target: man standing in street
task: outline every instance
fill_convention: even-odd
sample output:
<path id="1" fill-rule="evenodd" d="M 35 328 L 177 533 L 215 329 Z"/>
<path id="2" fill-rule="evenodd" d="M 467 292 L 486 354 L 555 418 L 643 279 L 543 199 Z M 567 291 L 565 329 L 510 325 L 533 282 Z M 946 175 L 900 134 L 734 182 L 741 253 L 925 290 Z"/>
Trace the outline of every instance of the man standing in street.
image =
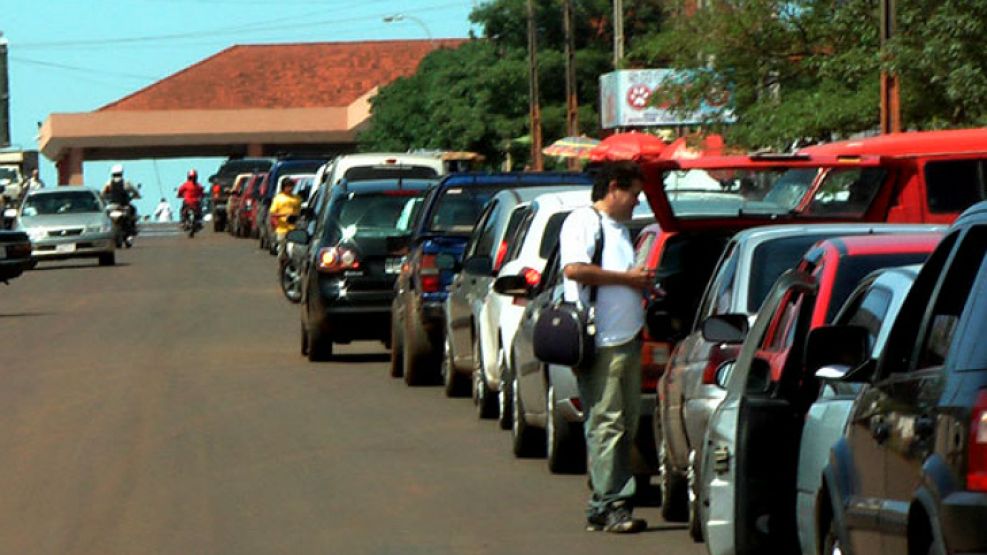
<path id="1" fill-rule="evenodd" d="M 623 222 L 630 220 L 643 186 L 642 173 L 634 163 L 621 162 L 602 165 L 594 181 L 591 207 L 576 209 L 566 219 L 561 229 L 560 262 L 564 277 L 564 293 L 567 301 L 589 304 L 591 286 L 598 287 L 595 307 L 596 355 L 590 367 L 575 370 L 585 416 L 584 425 L 592 490 L 587 509 L 587 530 L 637 534 L 647 526 L 645 520 L 633 518 L 631 501 L 635 493 L 635 482 L 631 467 L 631 453 L 639 419 L 641 390 L 640 344 L 639 333 L 643 325 L 642 293 L 655 282 L 653 274 L 634 266 L 634 252 L 629 233 Z M 597 265 L 592 262 L 598 236 L 603 233 L 601 264 Z"/>
<path id="2" fill-rule="evenodd" d="M 172 219 L 172 212 L 169 202 L 164 198 L 162 198 L 154 213 L 154 219 L 158 222 L 170 222 Z"/>
<path id="3" fill-rule="evenodd" d="M 44 182 L 39 178 L 39 169 L 33 169 L 31 172 L 30 177 L 24 180 L 22 184 L 22 191 L 24 195 L 32 191 L 40 190 L 45 186 Z"/>
<path id="4" fill-rule="evenodd" d="M 293 179 L 289 177 L 283 177 L 280 182 L 280 192 L 275 196 L 270 205 L 269 214 L 278 245 L 281 245 L 287 233 L 293 229 L 294 225 L 287 220 L 291 216 L 296 216 L 300 213 L 301 207 L 301 198 L 293 193 L 295 183 Z"/>

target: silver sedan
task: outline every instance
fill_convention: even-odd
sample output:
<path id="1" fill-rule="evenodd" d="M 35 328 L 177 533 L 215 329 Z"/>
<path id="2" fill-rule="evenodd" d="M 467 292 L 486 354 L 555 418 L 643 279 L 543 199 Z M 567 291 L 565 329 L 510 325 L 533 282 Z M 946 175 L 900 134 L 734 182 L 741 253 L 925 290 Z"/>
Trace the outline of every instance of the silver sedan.
<path id="1" fill-rule="evenodd" d="M 98 258 L 100 265 L 109 266 L 115 264 L 115 249 L 113 223 L 105 212 L 104 205 L 95 191 L 84 187 L 59 187 L 31 192 L 25 199 L 18 212 L 14 228 L 28 234 L 32 243 L 32 257 L 36 260 L 59 260 L 73 258 Z"/>

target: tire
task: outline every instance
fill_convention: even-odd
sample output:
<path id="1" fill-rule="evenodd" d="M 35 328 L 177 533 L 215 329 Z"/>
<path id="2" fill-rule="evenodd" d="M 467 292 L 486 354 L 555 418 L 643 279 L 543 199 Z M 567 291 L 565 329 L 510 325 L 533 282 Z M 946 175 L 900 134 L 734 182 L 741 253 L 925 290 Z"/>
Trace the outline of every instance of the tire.
<path id="1" fill-rule="evenodd" d="M 403 376 L 404 370 L 404 358 L 405 358 L 402 338 L 402 334 L 397 331 L 397 320 L 394 316 L 394 312 L 392 310 L 391 337 L 390 362 L 389 367 L 389 375 L 393 378 L 399 378 Z"/>
<path id="2" fill-rule="evenodd" d="M 518 458 L 535 458 L 544 456 L 545 440 L 541 435 L 543 431 L 532 427 L 527 424 L 523 416 L 524 412 L 523 404 L 520 398 L 518 380 L 517 376 L 512 376 L 512 425 L 511 432 L 513 453 Z"/>
<path id="3" fill-rule="evenodd" d="M 688 511 L 688 530 L 690 535 L 694 542 L 701 543 L 704 541 L 702 533 L 702 523 L 700 510 L 698 486 L 699 481 L 696 466 L 696 450 L 691 450 L 689 457 L 689 464 L 686 475 L 686 480 Z"/>
<path id="4" fill-rule="evenodd" d="M 501 430 L 511 430 L 513 421 L 512 396 L 513 383 L 509 367 L 507 363 L 506 355 L 501 350 L 499 359 L 500 369 L 500 380 L 497 397 L 498 403 L 498 424 Z"/>
<path id="5" fill-rule="evenodd" d="M 456 371 L 452 364 L 451 355 L 451 348 L 448 335 L 444 342 L 444 354 L 441 365 L 444 390 L 445 395 L 450 398 L 461 397 L 465 397 L 469 392 L 470 383 L 460 372 Z"/>
<path id="6" fill-rule="evenodd" d="M 440 370 L 442 362 L 434 351 L 428 339 L 424 337 L 424 330 L 416 330 L 412 327 L 418 325 L 415 320 L 415 316 L 406 313 L 403 329 L 403 356 L 402 361 L 404 380 L 407 386 L 414 386 L 433 385 L 441 381 Z"/>
<path id="7" fill-rule="evenodd" d="M 330 338 L 325 337 L 322 333 L 313 328 L 309 328 L 307 335 L 308 350 L 307 357 L 310 362 L 325 362 L 331 360 L 333 353 L 333 344 Z"/>
<path id="8" fill-rule="evenodd" d="M 659 472 L 661 503 L 661 512 L 663 519 L 669 522 L 686 522 L 688 518 L 688 499 L 686 478 L 673 470 L 669 458 L 667 446 L 663 433 L 661 433 L 658 445 Z M 655 426 L 659 426 L 657 419 Z"/>
<path id="9" fill-rule="evenodd" d="M 579 428 L 563 418 L 555 409 L 557 401 L 554 386 L 550 385 L 546 399 L 546 456 L 549 470 L 555 474 L 579 474 L 586 471 L 586 455 L 585 442 L 579 432 Z"/>
<path id="10" fill-rule="evenodd" d="M 99 255 L 98 262 L 100 266 L 111 266 L 115 265 L 115 253 L 104 253 Z"/>
<path id="11" fill-rule="evenodd" d="M 285 263 L 281 265 L 280 274 L 280 279 L 282 291 L 286 299 L 292 303 L 296 304 L 300 303 L 301 297 L 301 276 L 289 258 Z"/>
<path id="12" fill-rule="evenodd" d="M 473 399 L 477 409 L 477 415 L 479 419 L 492 419 L 497 416 L 498 404 L 496 396 L 492 394 L 488 388 L 482 362 L 483 354 L 478 335 L 474 340 L 474 365 L 472 389 L 473 391 Z"/>

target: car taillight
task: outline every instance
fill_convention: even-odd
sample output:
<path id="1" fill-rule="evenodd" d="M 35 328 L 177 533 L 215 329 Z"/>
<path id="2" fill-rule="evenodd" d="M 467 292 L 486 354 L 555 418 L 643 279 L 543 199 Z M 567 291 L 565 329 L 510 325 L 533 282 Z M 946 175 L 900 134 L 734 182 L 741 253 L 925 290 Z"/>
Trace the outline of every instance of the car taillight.
<path id="1" fill-rule="evenodd" d="M 987 390 L 981 390 L 978 394 L 976 403 L 972 411 L 972 417 L 970 428 L 968 451 L 967 490 L 987 492 Z"/>
<path id="2" fill-rule="evenodd" d="M 318 254 L 318 271 L 328 273 L 359 269 L 360 263 L 356 254 L 353 250 L 343 247 L 328 247 L 320 250 Z"/>
<path id="3" fill-rule="evenodd" d="M 721 364 L 729 360 L 733 350 L 729 346 L 715 345 L 710 349 L 708 362 L 703 370 L 702 383 L 708 385 L 712 385 L 716 384 L 716 377 L 717 371 Z"/>
<path id="4" fill-rule="evenodd" d="M 521 270 L 521 274 L 525 280 L 528 285 L 532 287 L 536 286 L 540 282 L 541 276 L 540 272 L 534 269 L 525 267 Z"/>
<path id="5" fill-rule="evenodd" d="M 440 272 L 437 266 L 437 256 L 432 254 L 426 254 L 421 257 L 420 268 L 419 272 L 422 292 L 429 293 L 434 293 L 441 290 L 441 283 Z"/>
<path id="6" fill-rule="evenodd" d="M 221 191 L 221 186 L 217 184 L 212 187 L 212 195 L 213 197 L 217 197 L 220 195 Z"/>
<path id="7" fill-rule="evenodd" d="M 504 260 L 508 248 L 508 244 L 506 240 L 501 242 L 501 243 L 498 249 L 495 261 L 493 268 L 495 272 L 499 270 Z"/>

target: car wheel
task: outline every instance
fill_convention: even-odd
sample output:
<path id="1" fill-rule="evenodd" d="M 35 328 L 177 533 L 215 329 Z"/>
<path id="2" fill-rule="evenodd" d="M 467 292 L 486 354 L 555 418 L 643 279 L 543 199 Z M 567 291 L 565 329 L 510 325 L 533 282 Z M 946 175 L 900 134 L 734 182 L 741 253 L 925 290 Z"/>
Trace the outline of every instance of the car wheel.
<path id="1" fill-rule="evenodd" d="M 401 335 L 397 330 L 397 319 L 393 317 L 393 311 L 392 313 L 391 336 L 390 363 L 389 373 L 392 378 L 400 378 L 403 374 L 404 356 L 403 344 L 401 340 Z"/>
<path id="2" fill-rule="evenodd" d="M 544 455 L 545 442 L 543 437 L 538 437 L 543 431 L 529 426 L 524 419 L 524 409 L 519 392 L 519 382 L 517 376 L 513 376 L 511 389 L 512 397 L 512 426 L 511 430 L 513 454 L 519 458 L 532 458 Z"/>
<path id="3" fill-rule="evenodd" d="M 470 384 L 464 380 L 464 376 L 453 367 L 451 347 L 449 343 L 449 339 L 447 336 L 444 343 L 444 355 L 442 361 L 441 370 L 445 395 L 450 398 L 457 397 L 463 397 L 468 394 Z"/>
<path id="4" fill-rule="evenodd" d="M 307 338 L 308 346 L 307 358 L 311 362 L 324 362 L 331 359 L 333 352 L 333 344 L 330 338 L 325 337 L 316 327 L 308 328 Z"/>
<path id="5" fill-rule="evenodd" d="M 481 419 L 494 419 L 497 415 L 498 404 L 496 396 L 492 394 L 487 384 L 482 362 L 483 358 L 482 348 L 478 335 L 474 340 L 474 365 L 472 389 L 473 395 L 473 399 L 477 409 L 477 416 Z"/>
<path id="6" fill-rule="evenodd" d="M 500 367 L 500 378 L 497 395 L 498 407 L 498 424 L 501 430 L 510 430 L 512 427 L 513 409 L 512 396 L 513 382 L 510 373 L 511 372 L 507 363 L 506 354 L 501 350 L 500 355 L 498 359 Z"/>
<path id="7" fill-rule="evenodd" d="M 565 420 L 555 408 L 557 400 L 554 386 L 550 385 L 546 400 L 546 453 L 549 470 L 553 473 L 560 474 L 576 474 L 585 472 L 586 460 L 585 444 L 579 432 L 578 427 Z"/>
<path id="8" fill-rule="evenodd" d="M 403 371 L 405 383 L 410 386 L 417 386 L 437 383 L 439 380 L 441 361 L 436 360 L 436 355 L 429 341 L 423 337 L 425 332 L 419 328 L 420 324 L 415 320 L 415 316 L 406 314 L 403 329 Z"/>
<path id="9" fill-rule="evenodd" d="M 662 432 L 658 445 L 659 473 L 661 501 L 661 515 L 668 522 L 685 522 L 688 518 L 687 507 L 688 500 L 687 493 L 687 482 L 681 474 L 675 472 L 671 464 L 670 457 L 665 439 Z"/>
<path id="10" fill-rule="evenodd" d="M 289 258 L 281 267 L 281 286 L 284 296 L 291 302 L 296 304 L 300 302 L 301 298 L 301 274 Z"/>
<path id="11" fill-rule="evenodd" d="M 696 450 L 691 450 L 689 456 L 689 464 L 686 475 L 686 480 L 688 507 L 688 528 L 690 535 L 695 542 L 699 543 L 703 542 L 702 527 L 698 490 L 698 478 L 696 470 Z"/>
<path id="12" fill-rule="evenodd" d="M 115 253 L 104 253 L 99 255 L 98 262 L 100 266 L 111 266 L 115 265 Z"/>

